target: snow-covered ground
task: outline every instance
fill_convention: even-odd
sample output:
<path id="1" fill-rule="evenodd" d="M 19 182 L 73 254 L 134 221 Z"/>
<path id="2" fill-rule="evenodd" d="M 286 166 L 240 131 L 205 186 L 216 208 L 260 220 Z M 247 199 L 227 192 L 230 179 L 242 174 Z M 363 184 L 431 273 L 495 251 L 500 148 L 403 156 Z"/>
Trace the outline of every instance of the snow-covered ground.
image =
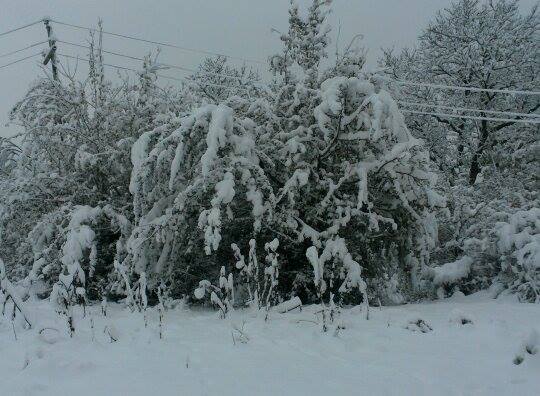
<path id="1" fill-rule="evenodd" d="M 470 297 L 454 297 L 440 302 L 370 309 L 370 320 L 366 321 L 360 307 L 343 310 L 342 319 L 345 328 L 335 337 L 332 332 L 323 334 L 314 313 L 318 307 L 309 307 L 284 314 L 273 313 L 268 322 L 251 311 L 236 311 L 231 319 L 220 320 L 216 313 L 179 307 L 165 312 L 164 339 L 159 340 L 157 312 L 150 312 L 146 329 L 141 315 L 132 313 L 118 305 L 109 307 L 107 319 L 101 316 L 99 306 L 91 309 L 94 325 L 92 332 L 89 316 L 77 321 L 75 338 L 46 329 L 40 336 L 36 330 L 18 330 L 16 342 L 11 322 L 3 318 L 0 324 L 0 394 L 6 396 L 29 395 L 153 395 L 516 395 L 540 395 L 540 305 L 488 299 L 486 295 L 478 294 Z M 34 302 L 28 307 L 42 326 L 60 327 L 47 302 Z M 423 334 L 414 323 L 420 318 L 433 330 Z M 520 365 L 513 363 L 517 355 L 524 357 Z M 108 333 L 119 339 L 111 344 Z M 244 341 L 235 327 L 243 329 Z"/>

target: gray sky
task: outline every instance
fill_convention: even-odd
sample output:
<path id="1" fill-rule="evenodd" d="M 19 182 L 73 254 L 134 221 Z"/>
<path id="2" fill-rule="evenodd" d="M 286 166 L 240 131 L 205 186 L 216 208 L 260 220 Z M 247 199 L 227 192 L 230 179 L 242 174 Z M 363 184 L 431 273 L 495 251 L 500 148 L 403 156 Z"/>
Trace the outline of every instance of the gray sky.
<path id="1" fill-rule="evenodd" d="M 168 42 L 187 47 L 213 51 L 246 58 L 264 60 L 279 48 L 279 38 L 271 32 L 271 27 L 284 32 L 287 25 L 288 0 L 46 0 L 0 0 L 0 32 L 35 21 L 46 16 L 70 23 L 93 27 L 99 18 L 103 18 L 105 30 L 142 37 L 152 40 Z M 381 47 L 401 47 L 413 44 L 417 35 L 438 10 L 450 4 L 452 0 L 334 0 L 330 21 L 335 39 L 337 28 L 341 24 L 341 45 L 347 42 L 356 34 L 360 33 L 364 35 L 363 45 L 368 49 L 368 66 L 375 66 Z M 12 105 L 23 96 L 30 82 L 41 73 L 37 57 L 0 70 L 0 136 L 9 136 L 16 132 L 15 127 L 5 127 L 8 112 Z M 46 39 L 44 24 L 39 24 L 0 38 L 0 55 Z M 141 57 L 156 46 L 105 36 L 103 48 Z M 203 59 L 202 55 L 164 48 L 159 61 L 194 68 Z M 56 37 L 72 42 L 85 43 L 88 33 L 60 26 L 54 26 Z M 0 66 L 7 63 L 39 51 L 43 45 L 9 57 L 0 58 Z M 107 55 L 106 62 L 137 68 L 137 62 Z M 59 52 L 86 57 L 85 49 L 78 49 L 59 44 Z M 527 10 L 535 4 L 537 0 L 521 0 L 522 7 Z M 186 76 L 169 69 L 166 74 L 182 77 Z M 308 4 L 310 0 L 297 0 L 302 7 Z M 260 68 L 265 66 L 253 65 Z"/>

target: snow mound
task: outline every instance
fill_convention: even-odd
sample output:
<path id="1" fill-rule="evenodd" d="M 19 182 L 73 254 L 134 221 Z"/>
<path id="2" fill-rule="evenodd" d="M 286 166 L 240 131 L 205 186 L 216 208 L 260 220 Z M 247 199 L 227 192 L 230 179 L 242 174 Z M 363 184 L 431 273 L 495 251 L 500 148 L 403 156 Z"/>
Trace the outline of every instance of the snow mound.
<path id="1" fill-rule="evenodd" d="M 436 286 L 439 286 L 445 284 L 451 284 L 457 282 L 457 281 L 466 277 L 469 275 L 473 261 L 470 257 L 465 256 L 455 261 L 444 264 L 438 267 L 430 268 L 427 271 L 427 275 L 432 279 L 432 283 Z"/>
<path id="2" fill-rule="evenodd" d="M 462 311 L 458 309 L 453 309 L 450 314 L 449 319 L 450 323 L 458 324 L 459 325 L 463 325 L 474 324 L 475 321 L 473 317 L 469 314 Z"/>

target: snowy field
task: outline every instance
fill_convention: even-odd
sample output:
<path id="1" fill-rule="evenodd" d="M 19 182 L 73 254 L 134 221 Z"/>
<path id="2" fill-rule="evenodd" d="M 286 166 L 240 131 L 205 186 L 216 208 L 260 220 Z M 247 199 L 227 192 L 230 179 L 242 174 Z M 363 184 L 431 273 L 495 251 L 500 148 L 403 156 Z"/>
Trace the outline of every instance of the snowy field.
<path id="1" fill-rule="evenodd" d="M 107 318 L 102 317 L 98 307 L 91 309 L 94 325 L 93 331 L 89 316 L 76 322 L 77 332 L 72 339 L 53 330 L 44 330 L 40 336 L 36 330 L 17 330 L 17 342 L 10 322 L 3 318 L 0 327 L 0 394 L 7 396 L 28 395 L 154 395 L 492 395 L 538 395 L 540 387 L 540 347 L 538 337 L 540 326 L 540 306 L 490 299 L 484 295 L 479 294 L 469 297 L 455 297 L 439 302 L 394 307 L 372 308 L 367 322 L 360 307 L 345 310 L 342 315 L 344 329 L 335 337 L 332 332 L 324 334 L 316 323 L 316 306 L 283 314 L 273 313 L 268 322 L 251 311 L 236 311 L 231 319 L 220 320 L 215 312 L 190 310 L 181 306 L 166 312 L 163 340 L 159 339 L 157 312 L 149 312 L 147 329 L 141 315 L 131 313 L 118 305 L 109 307 Z M 29 307 L 41 326 L 60 328 L 47 302 L 36 302 Z M 424 334 L 415 323 L 420 318 L 426 323 Z M 517 355 L 524 359 L 519 365 L 513 363 Z M 243 336 L 234 328 L 243 329 Z M 118 340 L 112 343 L 110 335 Z"/>

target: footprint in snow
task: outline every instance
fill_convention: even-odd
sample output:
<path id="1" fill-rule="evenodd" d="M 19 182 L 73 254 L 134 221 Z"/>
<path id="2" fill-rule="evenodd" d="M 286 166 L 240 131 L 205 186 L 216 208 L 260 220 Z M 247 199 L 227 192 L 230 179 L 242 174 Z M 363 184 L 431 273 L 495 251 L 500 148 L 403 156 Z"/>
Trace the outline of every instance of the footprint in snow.
<path id="1" fill-rule="evenodd" d="M 409 320 L 404 327 L 406 329 L 410 331 L 415 332 L 427 333 L 433 331 L 433 328 L 424 320 L 420 318 L 415 318 Z"/>

